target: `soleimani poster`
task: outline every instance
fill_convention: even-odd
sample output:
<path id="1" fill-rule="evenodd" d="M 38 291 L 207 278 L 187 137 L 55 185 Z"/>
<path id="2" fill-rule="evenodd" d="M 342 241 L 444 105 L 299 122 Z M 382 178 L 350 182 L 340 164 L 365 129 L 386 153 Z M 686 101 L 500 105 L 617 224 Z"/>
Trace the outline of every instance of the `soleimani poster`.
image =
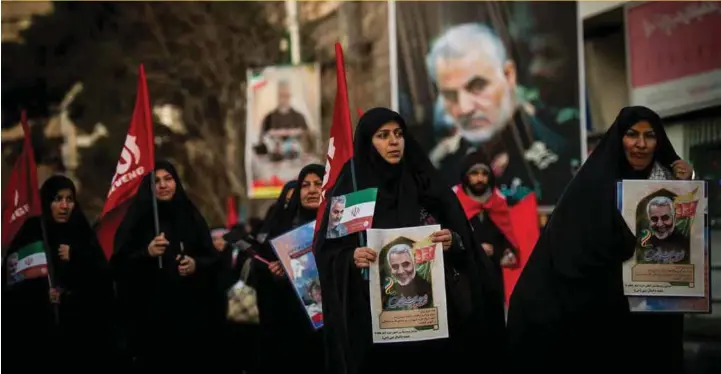
<path id="1" fill-rule="evenodd" d="M 367 234 L 368 247 L 374 249 L 378 255 L 376 261 L 371 264 L 369 279 L 373 339 L 373 343 L 386 343 L 418 341 L 444 338 L 448 337 L 447 309 L 442 244 L 432 243 L 430 238 L 432 234 L 440 229 L 439 225 L 424 226 L 395 229 L 368 229 Z"/>
<path id="2" fill-rule="evenodd" d="M 490 160 L 500 190 L 512 205 L 534 191 L 541 206 L 553 206 L 584 159 L 585 135 L 580 97 L 583 88 L 580 73 L 578 11 L 576 2 L 438 2 L 395 2 L 396 43 L 391 46 L 391 53 L 397 55 L 395 103 L 414 135 L 428 150 L 430 158 L 450 186 L 459 183 L 463 158 L 475 150 L 482 150 Z"/>
<path id="3" fill-rule="evenodd" d="M 246 136 L 245 157 L 248 193 L 250 198 L 264 199 L 277 197 L 285 183 L 296 178 L 302 167 L 308 164 L 321 162 L 320 151 L 320 75 L 319 68 L 315 63 L 296 66 L 275 66 L 248 70 Z"/>
<path id="4" fill-rule="evenodd" d="M 652 299 L 658 297 L 695 298 L 702 302 L 708 296 L 708 215 L 706 181 L 647 181 L 625 180 L 618 183 L 618 202 L 620 211 L 629 228 L 636 238 L 636 243 L 632 257 L 624 263 L 623 270 L 624 286 L 626 295 L 645 298 L 646 305 L 655 303 Z"/>

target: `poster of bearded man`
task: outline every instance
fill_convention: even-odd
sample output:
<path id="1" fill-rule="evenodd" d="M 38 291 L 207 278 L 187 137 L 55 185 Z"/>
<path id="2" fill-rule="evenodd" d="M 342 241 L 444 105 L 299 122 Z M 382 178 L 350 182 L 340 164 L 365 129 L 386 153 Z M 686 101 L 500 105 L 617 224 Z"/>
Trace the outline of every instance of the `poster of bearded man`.
<path id="1" fill-rule="evenodd" d="M 302 167 L 312 163 L 320 163 L 322 154 L 319 147 L 320 121 L 320 68 L 316 63 L 294 66 L 274 66 L 248 70 L 246 137 L 245 157 L 248 192 L 250 198 L 266 199 L 275 198 L 279 195 L 285 183 L 296 178 Z"/>
<path id="2" fill-rule="evenodd" d="M 705 181 L 674 181 L 626 180 L 618 183 L 618 207 L 630 230 L 636 236 L 636 245 L 630 259 L 624 263 L 623 274 L 625 293 L 630 296 L 642 296 L 648 298 L 660 296 L 689 297 L 706 297 L 708 278 L 706 269 L 708 261 L 708 235 L 707 186 Z"/>
<path id="3" fill-rule="evenodd" d="M 451 186 L 458 184 L 461 164 L 466 155 L 477 150 L 484 152 L 490 161 L 500 189 L 511 206 L 531 193 L 535 193 L 541 207 L 552 207 L 584 159 L 586 146 L 583 113 L 580 46 L 577 2 L 439 2 L 392 2 L 389 22 L 391 26 L 391 81 L 393 104 L 407 122 L 409 129 L 427 149 L 431 160 Z"/>

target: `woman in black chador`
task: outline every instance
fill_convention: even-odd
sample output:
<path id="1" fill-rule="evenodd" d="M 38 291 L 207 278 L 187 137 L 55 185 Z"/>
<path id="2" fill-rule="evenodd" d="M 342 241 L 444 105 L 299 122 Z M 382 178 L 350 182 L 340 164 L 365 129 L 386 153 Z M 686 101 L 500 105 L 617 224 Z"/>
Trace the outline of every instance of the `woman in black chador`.
<path id="1" fill-rule="evenodd" d="M 355 178 L 358 190 L 376 187 L 378 191 L 372 228 L 403 228 L 439 223 L 443 229 L 433 234 L 433 241 L 443 243 L 449 332 L 450 338 L 417 342 L 372 344 L 369 282 L 362 277 L 361 270 L 378 260 L 375 250 L 363 246 L 355 234 L 336 239 L 327 239 L 323 234 L 327 229 L 330 204 L 325 212 L 315 246 L 321 281 L 329 371 L 333 373 L 395 373 L 400 370 L 411 373 L 462 372 L 473 366 L 485 373 L 499 373 L 503 361 L 504 337 L 504 315 L 502 291 L 494 274 L 493 266 L 475 241 L 462 208 L 449 186 L 445 185 L 421 148 L 407 132 L 405 123 L 398 113 L 385 108 L 374 108 L 362 115 L 355 132 L 353 162 L 346 162 L 333 189 L 326 199 L 354 192 L 352 164 L 355 168 Z"/>
<path id="2" fill-rule="evenodd" d="M 310 371 L 319 373 L 323 372 L 324 357 L 322 332 L 314 330 L 305 308 L 297 296 L 295 290 L 270 244 L 271 240 L 315 219 L 320 200 L 321 187 L 324 174 L 324 166 L 311 163 L 300 171 L 295 189 L 285 205 L 286 194 L 281 194 L 271 214 L 266 218 L 264 227 L 261 231 L 262 242 L 258 255 L 270 261 L 270 266 L 254 259 L 252 277 L 257 289 L 261 328 L 262 342 L 260 349 L 261 363 L 258 371 L 265 373 L 279 373 L 289 371 L 297 371 L 299 367 L 306 368 Z"/>
<path id="3" fill-rule="evenodd" d="M 15 353 L 3 350 L 3 357 L 27 363 L 23 358 L 25 353 L 32 352 L 41 354 L 32 358 L 43 361 L 32 365 L 48 365 L 56 369 L 72 370 L 95 368 L 99 362 L 106 362 L 112 357 L 113 349 L 111 335 L 113 288 L 105 257 L 95 235 L 76 200 L 77 196 L 74 183 L 68 177 L 57 175 L 49 178 L 43 185 L 40 191 L 42 210 L 42 225 L 25 225 L 28 229 L 44 227 L 49 266 L 52 270 L 55 289 L 53 296 L 59 304 L 56 318 L 54 308 L 49 301 L 49 288 L 47 276 L 20 281 L 7 287 L 8 294 L 3 294 L 3 336 L 12 337 L 12 341 L 5 344 L 24 351 Z M 41 230 L 32 233 L 24 228 L 12 243 L 23 243 L 23 236 L 30 235 L 42 241 Z M 44 361 L 43 356 L 51 362 Z M 13 252 L 12 245 L 9 253 Z"/>
<path id="4" fill-rule="evenodd" d="M 633 256 L 636 242 L 616 205 L 616 182 L 622 179 L 691 179 L 692 168 L 676 154 L 656 113 L 646 107 L 629 107 L 622 109 L 616 120 L 566 189 L 556 206 L 512 294 L 508 316 L 509 352 L 518 359 L 510 360 L 508 373 L 524 373 L 544 371 L 577 372 L 580 364 L 587 365 L 595 372 L 615 372 L 622 368 L 627 372 L 660 373 L 681 373 L 683 369 L 683 315 L 670 315 L 631 313 L 628 299 L 624 294 L 622 264 Z"/>
<path id="5" fill-rule="evenodd" d="M 120 297 L 131 329 L 130 348 L 134 353 L 138 365 L 143 369 L 185 369 L 202 365 L 206 368 L 218 362 L 209 358 L 222 340 L 218 331 L 223 319 L 223 300 L 219 298 L 217 279 L 220 263 L 218 252 L 214 248 L 207 223 L 187 196 L 182 186 L 178 173 L 172 164 L 162 161 L 155 164 L 155 180 L 151 181 L 151 174 L 145 177 L 124 219 L 116 233 L 114 254 L 111 261 L 117 278 Z M 159 235 L 155 230 L 151 190 L 156 194 L 159 220 Z"/>

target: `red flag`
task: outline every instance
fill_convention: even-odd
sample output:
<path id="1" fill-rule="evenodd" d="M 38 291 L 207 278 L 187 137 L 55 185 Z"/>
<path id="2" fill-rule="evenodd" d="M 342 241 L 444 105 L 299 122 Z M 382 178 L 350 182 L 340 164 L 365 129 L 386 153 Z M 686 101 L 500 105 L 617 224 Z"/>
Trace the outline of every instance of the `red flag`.
<path id="1" fill-rule="evenodd" d="M 238 215 L 236 201 L 235 196 L 228 196 L 226 203 L 227 203 L 226 229 L 229 229 L 238 222 Z"/>
<path id="2" fill-rule="evenodd" d="M 340 43 L 336 43 L 337 90 L 334 107 L 333 121 L 331 126 L 326 165 L 321 194 L 321 204 L 318 210 L 316 222 L 315 231 L 317 233 L 322 220 L 326 205 L 325 194 L 333 188 L 343 166 L 353 155 L 353 142 L 351 120 L 344 63 L 342 47 Z"/>
<path id="3" fill-rule="evenodd" d="M 537 202 L 535 194 L 531 193 L 512 206 L 508 205 L 506 200 L 499 190 L 495 189 L 488 201 L 482 203 L 468 196 L 459 184 L 453 188 L 469 220 L 483 211 L 488 213 L 490 219 L 516 249 L 517 266 L 513 267 L 503 267 L 505 301 L 507 305 L 510 300 L 510 296 L 531 253 L 540 235 L 540 230 L 538 221 Z"/>
<path id="4" fill-rule="evenodd" d="M 154 164 L 154 141 L 151 112 L 144 68 L 142 63 L 139 68 L 139 77 L 135 107 L 128 132 L 125 141 L 107 197 L 96 232 L 107 259 L 112 256 L 115 232 L 122 221 L 133 196 L 135 195 L 144 176 L 152 171 Z"/>
<path id="5" fill-rule="evenodd" d="M 32 146 L 30 132 L 25 111 L 21 115 L 21 122 L 24 133 L 24 142 L 22 151 L 14 166 L 2 195 L 2 233 L 1 240 L 3 248 L 9 246 L 15 236 L 27 220 L 32 217 L 41 215 L 41 205 L 40 201 L 37 174 L 37 167 Z"/>

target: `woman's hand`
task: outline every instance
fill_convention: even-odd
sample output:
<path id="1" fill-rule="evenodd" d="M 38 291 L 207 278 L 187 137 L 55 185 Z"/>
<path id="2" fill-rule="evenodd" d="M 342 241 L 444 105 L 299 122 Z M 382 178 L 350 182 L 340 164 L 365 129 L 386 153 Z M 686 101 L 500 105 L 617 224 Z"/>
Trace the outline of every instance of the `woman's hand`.
<path id="1" fill-rule="evenodd" d="M 60 299 L 61 291 L 57 288 L 50 288 L 49 291 L 49 296 L 50 302 L 54 304 L 58 304 L 60 303 Z"/>
<path id="2" fill-rule="evenodd" d="M 679 159 L 672 163 L 671 166 L 673 170 L 675 178 L 679 180 L 690 180 L 693 174 L 693 170 L 692 166 L 683 160 Z"/>
<path id="3" fill-rule="evenodd" d="M 487 256 L 490 257 L 492 256 L 494 252 L 494 248 L 492 244 L 486 243 L 481 243 L 482 247 Z"/>
<path id="4" fill-rule="evenodd" d="M 513 267 L 517 266 L 518 263 L 517 258 L 513 252 L 509 249 L 504 250 L 504 255 L 500 261 L 500 265 L 503 267 Z"/>
<path id="5" fill-rule="evenodd" d="M 431 238 L 433 243 L 442 243 L 444 252 L 445 251 L 451 248 L 452 242 L 452 235 L 450 230 L 446 229 L 441 229 L 443 230 L 438 231 L 433 234 Z"/>
<path id="6" fill-rule="evenodd" d="M 59 254 L 59 258 L 63 261 L 69 261 L 70 259 L 70 248 L 69 246 L 65 244 L 61 244 L 58 250 Z"/>
<path id="7" fill-rule="evenodd" d="M 366 268 L 370 267 L 370 264 L 376 260 L 377 256 L 376 252 L 372 249 L 367 247 L 361 247 L 355 249 L 353 257 L 356 267 L 361 268 Z"/>
<path id="8" fill-rule="evenodd" d="M 179 261 L 178 270 L 181 276 L 185 276 L 192 275 L 196 270 L 196 264 L 195 260 L 191 257 L 187 256 L 183 256 L 177 255 L 176 257 L 176 261 Z"/>
<path id="9" fill-rule="evenodd" d="M 163 255 L 169 243 L 165 237 L 163 232 L 151 241 L 148 247 L 148 252 L 151 257 L 157 257 Z"/>
<path id="10" fill-rule="evenodd" d="M 284 271 L 282 265 L 279 261 L 273 261 L 268 265 L 269 269 L 273 275 L 280 278 L 284 276 Z"/>

